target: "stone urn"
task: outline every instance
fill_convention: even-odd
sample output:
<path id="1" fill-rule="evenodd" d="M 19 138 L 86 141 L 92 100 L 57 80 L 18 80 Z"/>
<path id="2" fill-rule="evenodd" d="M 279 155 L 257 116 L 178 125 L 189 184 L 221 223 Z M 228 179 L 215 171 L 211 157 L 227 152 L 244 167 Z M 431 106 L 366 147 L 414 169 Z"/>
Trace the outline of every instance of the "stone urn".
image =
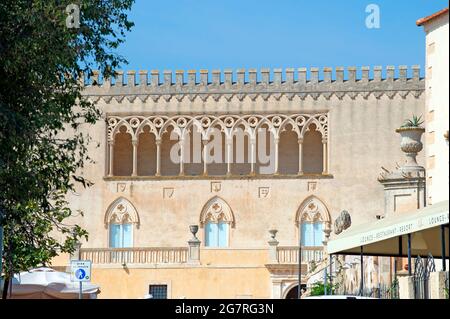
<path id="1" fill-rule="evenodd" d="M 407 158 L 405 163 L 402 167 L 411 170 L 416 170 L 423 167 L 418 165 L 416 158 L 417 154 L 423 149 L 423 145 L 421 141 L 421 137 L 425 130 L 423 127 L 402 127 L 395 130 L 401 135 L 401 150 L 405 153 Z"/>
<path id="2" fill-rule="evenodd" d="M 190 225 L 189 228 L 191 232 L 193 235 L 193 239 L 197 239 L 196 234 L 198 232 L 199 226 L 197 225 Z"/>
<path id="3" fill-rule="evenodd" d="M 278 231 L 279 230 L 274 229 L 270 229 L 272 230 L 269 230 L 270 235 L 272 240 L 275 240 L 276 239 L 276 235 Z"/>

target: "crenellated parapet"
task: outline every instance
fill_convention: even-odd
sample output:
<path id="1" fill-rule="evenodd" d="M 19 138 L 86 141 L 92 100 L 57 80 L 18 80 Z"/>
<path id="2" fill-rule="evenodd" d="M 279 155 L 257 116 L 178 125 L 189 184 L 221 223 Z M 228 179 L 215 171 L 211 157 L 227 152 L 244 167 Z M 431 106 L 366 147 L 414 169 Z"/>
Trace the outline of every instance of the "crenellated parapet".
<path id="1" fill-rule="evenodd" d="M 167 101 L 175 99 L 180 102 L 186 98 L 192 101 L 198 98 L 204 101 L 211 98 L 218 102 L 222 97 L 228 101 L 235 97 L 242 101 L 247 97 L 254 101 L 259 97 L 266 101 L 271 97 L 279 101 L 283 95 L 290 100 L 297 96 L 304 101 L 308 96 L 316 100 L 320 97 L 329 99 L 333 96 L 341 100 L 345 96 L 355 99 L 358 95 L 366 99 L 372 95 L 378 98 L 384 95 L 392 99 L 397 94 L 405 99 L 409 93 L 417 97 L 424 91 L 424 80 L 420 76 L 420 66 L 379 67 L 357 67 L 315 68 L 260 69 L 238 70 L 211 71 L 205 70 L 174 71 L 166 70 L 162 72 L 158 71 L 118 71 L 113 79 L 104 78 L 95 70 L 90 78 L 84 77 L 82 81 L 85 87 L 84 95 L 95 101 L 101 99 L 108 103 L 113 99 L 120 102 L 125 98 L 131 102 L 138 98 L 144 102 L 150 99 L 156 102 L 161 98 Z"/>

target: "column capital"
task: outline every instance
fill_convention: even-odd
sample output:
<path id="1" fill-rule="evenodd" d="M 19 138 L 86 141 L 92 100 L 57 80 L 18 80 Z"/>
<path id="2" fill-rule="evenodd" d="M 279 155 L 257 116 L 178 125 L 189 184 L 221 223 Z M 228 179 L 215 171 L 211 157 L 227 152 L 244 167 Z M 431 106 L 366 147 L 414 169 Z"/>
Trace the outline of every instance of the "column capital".
<path id="1" fill-rule="evenodd" d="M 138 144 L 138 139 L 132 139 L 132 144 L 133 146 L 137 146 Z"/>
<path id="2" fill-rule="evenodd" d="M 161 139 L 157 139 L 155 140 L 156 144 L 156 145 L 160 146 L 162 142 L 162 140 Z"/>
<path id="3" fill-rule="evenodd" d="M 109 146 L 114 146 L 114 139 L 111 140 L 110 138 L 107 143 L 108 143 Z"/>
<path id="4" fill-rule="evenodd" d="M 322 143 L 324 144 L 328 143 L 328 138 L 322 138 Z"/>
<path id="5" fill-rule="evenodd" d="M 302 144 L 304 140 L 303 138 L 298 138 L 298 144 Z"/>

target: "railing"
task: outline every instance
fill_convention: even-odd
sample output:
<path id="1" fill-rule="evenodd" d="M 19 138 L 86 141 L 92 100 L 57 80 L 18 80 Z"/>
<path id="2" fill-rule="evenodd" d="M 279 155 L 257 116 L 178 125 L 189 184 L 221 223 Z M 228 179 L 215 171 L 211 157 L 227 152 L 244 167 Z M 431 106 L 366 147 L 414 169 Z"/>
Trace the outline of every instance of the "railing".
<path id="1" fill-rule="evenodd" d="M 299 246 L 292 246 L 290 247 L 277 247 L 277 258 L 279 263 L 284 264 L 297 264 L 298 262 Z M 302 259 L 302 263 L 308 263 L 312 261 L 317 262 L 321 261 L 324 257 L 324 252 L 323 247 L 302 247 L 301 251 Z"/>
<path id="2" fill-rule="evenodd" d="M 186 263 L 188 258 L 188 247 L 170 247 L 168 248 L 92 248 L 94 249 L 89 248 L 81 249 L 81 259 L 90 260 L 95 264 L 114 264 L 118 263 L 122 264 L 126 263 L 147 264 L 166 264 L 170 263 L 174 264 L 181 263 Z"/>

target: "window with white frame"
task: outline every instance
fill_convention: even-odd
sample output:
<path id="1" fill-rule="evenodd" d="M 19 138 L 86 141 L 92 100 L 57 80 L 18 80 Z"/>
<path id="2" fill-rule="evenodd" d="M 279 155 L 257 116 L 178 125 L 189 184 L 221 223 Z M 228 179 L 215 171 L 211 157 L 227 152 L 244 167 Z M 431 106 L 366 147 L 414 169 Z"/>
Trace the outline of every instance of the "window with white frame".
<path id="1" fill-rule="evenodd" d="M 323 246 L 324 236 L 323 222 L 317 221 L 315 222 L 303 222 L 301 225 L 301 238 L 302 246 L 310 247 L 314 247 Z"/>
<path id="2" fill-rule="evenodd" d="M 110 248 L 129 248 L 133 246 L 133 227 L 132 223 L 127 223 L 119 224 L 111 223 L 109 227 L 110 235 L 109 233 L 110 238 L 109 245 Z"/>
<path id="3" fill-rule="evenodd" d="M 212 222 L 208 221 L 205 225 L 205 247 L 228 247 L 229 227 L 229 223 L 220 221 L 218 222 Z"/>

